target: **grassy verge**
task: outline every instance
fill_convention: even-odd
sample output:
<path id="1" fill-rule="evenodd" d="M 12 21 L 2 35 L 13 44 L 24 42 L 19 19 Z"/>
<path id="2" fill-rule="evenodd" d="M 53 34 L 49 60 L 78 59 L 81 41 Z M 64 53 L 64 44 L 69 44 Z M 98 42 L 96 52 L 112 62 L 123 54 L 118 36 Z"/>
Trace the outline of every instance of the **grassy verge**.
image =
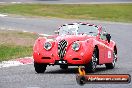
<path id="1" fill-rule="evenodd" d="M 0 5 L 0 12 L 3 13 L 15 14 L 29 16 L 33 16 L 50 17 L 54 17 L 76 19 L 87 19 L 102 20 L 115 21 L 128 22 L 132 22 L 132 12 L 131 7 L 132 9 L 132 4 L 91 4 L 74 4 L 76 5 L 70 4 L 59 4 L 55 5 L 43 4 L 12 4 L 14 5 L 8 4 L 10 5 Z"/>
<path id="2" fill-rule="evenodd" d="M 32 52 L 32 47 L 30 46 L 31 47 L 22 46 L 8 45 L 0 45 L 0 61 L 6 61 L 4 60 L 14 59 L 22 57 L 31 56 Z"/>
<path id="3" fill-rule="evenodd" d="M 14 31 L 0 30 L 0 62 L 6 60 L 19 58 L 21 57 L 32 56 L 32 48 L 35 41 L 37 37 L 37 35 L 29 33 L 25 33 L 16 31 Z"/>

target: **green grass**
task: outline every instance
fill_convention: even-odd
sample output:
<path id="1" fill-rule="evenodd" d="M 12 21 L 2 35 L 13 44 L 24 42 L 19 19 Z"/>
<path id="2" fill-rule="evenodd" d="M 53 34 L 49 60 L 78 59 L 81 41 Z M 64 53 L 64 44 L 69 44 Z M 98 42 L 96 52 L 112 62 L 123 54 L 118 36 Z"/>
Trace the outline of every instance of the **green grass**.
<path id="1" fill-rule="evenodd" d="M 66 18 L 71 19 L 85 19 L 100 20 L 115 21 L 128 22 L 132 22 L 132 4 L 74 4 L 56 4 L 52 5 L 48 4 L 11 4 L 7 5 L 0 5 L 0 12 L 3 13 L 15 14 L 19 15 L 30 16 L 50 17 Z"/>
<path id="2" fill-rule="evenodd" d="M 32 46 L 29 47 L 23 46 L 9 45 L 0 45 L 0 61 L 3 61 L 13 59 L 20 58 L 21 57 L 32 56 Z"/>
<path id="3" fill-rule="evenodd" d="M 24 57 L 28 56 L 32 56 L 33 49 L 32 51 L 33 45 L 35 41 L 38 37 L 39 36 L 31 33 L 26 33 L 18 31 L 12 31 L 4 30 L 0 30 L 0 62 L 3 61 L 13 59 Z"/>

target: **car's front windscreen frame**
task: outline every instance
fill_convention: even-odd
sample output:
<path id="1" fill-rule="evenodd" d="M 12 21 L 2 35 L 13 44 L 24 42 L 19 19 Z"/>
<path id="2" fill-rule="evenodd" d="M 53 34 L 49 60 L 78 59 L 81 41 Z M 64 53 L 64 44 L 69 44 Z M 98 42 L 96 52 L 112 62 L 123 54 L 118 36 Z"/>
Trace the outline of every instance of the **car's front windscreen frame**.
<path id="1" fill-rule="evenodd" d="M 97 36 L 98 34 L 98 28 L 94 26 L 89 25 L 91 26 L 87 25 L 79 25 L 78 33 L 81 34 L 85 34 L 93 36 Z"/>
<path id="2" fill-rule="evenodd" d="M 78 35 L 78 27 L 77 26 L 71 27 L 71 25 L 66 25 L 68 26 L 64 26 L 60 27 L 59 31 L 59 35 Z"/>
<path id="3" fill-rule="evenodd" d="M 84 34 L 92 36 L 97 36 L 98 34 L 98 28 L 94 26 L 84 25 L 74 25 L 72 28 L 71 25 L 66 25 L 61 27 L 60 27 L 59 31 L 59 35 L 73 35 Z"/>

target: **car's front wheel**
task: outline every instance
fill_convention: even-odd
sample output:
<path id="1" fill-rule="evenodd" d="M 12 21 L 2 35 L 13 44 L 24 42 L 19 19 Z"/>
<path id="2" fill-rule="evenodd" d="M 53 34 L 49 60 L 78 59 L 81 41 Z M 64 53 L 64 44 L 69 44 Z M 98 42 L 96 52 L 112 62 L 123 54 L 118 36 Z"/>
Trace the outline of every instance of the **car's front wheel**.
<path id="1" fill-rule="evenodd" d="M 39 73 L 44 73 L 46 69 L 47 65 L 46 64 L 38 63 L 34 62 L 34 67 L 36 72 Z"/>
<path id="2" fill-rule="evenodd" d="M 98 58 L 97 59 L 97 54 L 98 52 L 96 48 L 95 48 L 93 52 L 92 58 L 90 62 L 89 63 L 85 65 L 85 69 L 86 73 L 91 73 L 95 72 L 97 64 Z"/>

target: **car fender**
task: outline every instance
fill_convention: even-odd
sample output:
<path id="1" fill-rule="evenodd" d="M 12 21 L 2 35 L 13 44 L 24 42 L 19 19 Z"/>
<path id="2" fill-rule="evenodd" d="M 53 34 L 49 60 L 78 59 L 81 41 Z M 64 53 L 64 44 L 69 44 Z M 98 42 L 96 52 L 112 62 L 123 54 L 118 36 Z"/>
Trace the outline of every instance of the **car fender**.
<path id="1" fill-rule="evenodd" d="M 42 48 L 43 50 L 43 45 L 46 40 L 46 38 L 44 37 L 39 37 L 35 42 L 33 49 L 34 52 L 32 53 L 37 52 L 38 54 L 41 50 Z"/>
<path id="2" fill-rule="evenodd" d="M 84 43 L 82 43 L 83 47 L 85 47 L 85 54 L 87 59 L 88 58 L 87 61 L 86 61 L 87 63 L 91 61 L 95 45 L 95 44 L 93 39 L 88 39 L 84 41 Z M 86 47 L 85 46 L 86 46 Z"/>

